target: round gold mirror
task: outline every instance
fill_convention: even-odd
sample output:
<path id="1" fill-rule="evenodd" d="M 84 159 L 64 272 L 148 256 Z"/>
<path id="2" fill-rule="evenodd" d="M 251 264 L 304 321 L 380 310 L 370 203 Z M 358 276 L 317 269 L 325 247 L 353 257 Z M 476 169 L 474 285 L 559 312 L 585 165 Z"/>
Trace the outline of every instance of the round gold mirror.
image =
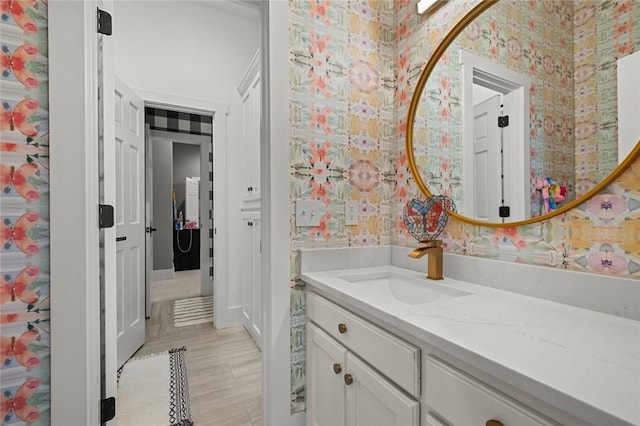
<path id="1" fill-rule="evenodd" d="M 543 220 L 571 209 L 606 187 L 635 159 L 640 149 L 640 125 L 632 113 L 634 99 L 626 100 L 628 91 L 637 99 L 637 77 L 624 77 L 640 75 L 640 30 L 632 24 L 640 19 L 640 7 L 632 2 L 549 0 L 532 2 L 519 0 L 486 0 L 476 6 L 459 21 L 436 49 L 419 78 L 408 112 L 406 137 L 407 157 L 416 183 L 425 195 L 447 195 L 454 200 L 458 212 L 451 215 L 467 223 L 485 226 L 518 226 Z"/>

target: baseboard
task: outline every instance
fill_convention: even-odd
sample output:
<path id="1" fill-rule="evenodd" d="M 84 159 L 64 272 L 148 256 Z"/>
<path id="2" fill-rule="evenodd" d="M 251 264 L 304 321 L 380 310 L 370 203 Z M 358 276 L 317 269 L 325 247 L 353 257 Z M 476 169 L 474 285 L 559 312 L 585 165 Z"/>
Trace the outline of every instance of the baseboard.
<path id="1" fill-rule="evenodd" d="M 219 329 L 241 325 L 243 325 L 242 316 L 242 307 L 238 306 L 227 308 L 219 322 L 214 321 L 215 328 Z M 215 303 L 215 297 L 214 299 L 214 305 Z"/>
<path id="2" fill-rule="evenodd" d="M 153 281 L 160 281 L 174 279 L 175 277 L 175 272 L 173 268 L 169 269 L 157 270 L 153 270 L 152 277 L 153 277 Z"/>
<path id="3" fill-rule="evenodd" d="M 237 306 L 235 307 L 231 307 L 227 309 L 227 318 L 230 325 L 230 326 L 234 326 L 243 324 L 242 317 L 242 308 L 241 306 Z"/>

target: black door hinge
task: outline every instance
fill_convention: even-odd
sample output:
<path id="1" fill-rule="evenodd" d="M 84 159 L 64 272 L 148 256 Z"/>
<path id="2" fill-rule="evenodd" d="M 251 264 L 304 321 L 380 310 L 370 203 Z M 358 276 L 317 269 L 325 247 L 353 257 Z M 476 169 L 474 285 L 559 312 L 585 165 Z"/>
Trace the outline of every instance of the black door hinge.
<path id="1" fill-rule="evenodd" d="M 110 228 L 114 226 L 114 207 L 110 205 L 106 205 L 100 204 L 99 207 L 99 228 Z"/>
<path id="2" fill-rule="evenodd" d="M 510 207 L 508 206 L 500 206 L 499 209 L 499 217 L 504 218 L 510 217 Z"/>
<path id="3" fill-rule="evenodd" d="M 112 35 L 112 18 L 109 13 L 98 8 L 97 11 L 97 32 L 101 34 L 109 36 Z"/>
<path id="4" fill-rule="evenodd" d="M 498 117 L 498 127 L 501 128 L 507 127 L 509 124 L 509 116 L 507 115 L 503 116 Z"/>
<path id="5" fill-rule="evenodd" d="M 115 417 L 116 411 L 116 402 L 115 397 L 109 397 L 101 400 L 101 423 L 105 423 L 111 420 Z"/>

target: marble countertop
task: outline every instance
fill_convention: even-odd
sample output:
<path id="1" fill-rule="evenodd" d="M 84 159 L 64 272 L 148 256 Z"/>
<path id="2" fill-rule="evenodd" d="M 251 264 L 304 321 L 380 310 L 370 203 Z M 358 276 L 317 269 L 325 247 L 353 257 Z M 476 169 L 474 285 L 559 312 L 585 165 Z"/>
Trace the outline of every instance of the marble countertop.
<path id="1" fill-rule="evenodd" d="M 300 278 L 314 288 L 336 300 L 342 301 L 385 323 L 393 326 L 537 398 L 563 410 L 586 422 L 597 425 L 640 425 L 640 322 L 577 307 L 448 278 L 437 282 L 426 280 L 423 273 L 389 265 L 300 273 Z M 468 295 L 414 305 L 402 302 L 379 291 L 371 291 L 361 282 L 350 282 L 340 277 L 365 273 L 391 272 L 422 281 L 425 286 L 440 286 L 465 291 Z"/>

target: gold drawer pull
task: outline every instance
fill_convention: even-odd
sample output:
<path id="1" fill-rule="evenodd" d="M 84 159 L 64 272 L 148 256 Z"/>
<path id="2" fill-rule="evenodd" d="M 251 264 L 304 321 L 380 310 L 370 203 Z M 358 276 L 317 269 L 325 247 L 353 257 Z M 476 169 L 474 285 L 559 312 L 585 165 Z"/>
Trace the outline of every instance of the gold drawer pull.
<path id="1" fill-rule="evenodd" d="M 341 373 L 342 369 L 340 364 L 339 363 L 335 363 L 333 366 L 333 370 L 335 374 L 337 374 Z"/>
<path id="2" fill-rule="evenodd" d="M 351 374 L 345 374 L 344 379 L 346 385 L 351 385 L 353 382 L 353 378 Z"/>
<path id="3" fill-rule="evenodd" d="M 490 419 L 492 420 L 487 420 L 485 426 L 504 426 L 502 422 L 498 420 Z"/>
<path id="4" fill-rule="evenodd" d="M 342 323 L 339 323 L 338 326 L 338 331 L 342 334 L 346 333 L 347 329 L 347 328 L 346 324 Z"/>

